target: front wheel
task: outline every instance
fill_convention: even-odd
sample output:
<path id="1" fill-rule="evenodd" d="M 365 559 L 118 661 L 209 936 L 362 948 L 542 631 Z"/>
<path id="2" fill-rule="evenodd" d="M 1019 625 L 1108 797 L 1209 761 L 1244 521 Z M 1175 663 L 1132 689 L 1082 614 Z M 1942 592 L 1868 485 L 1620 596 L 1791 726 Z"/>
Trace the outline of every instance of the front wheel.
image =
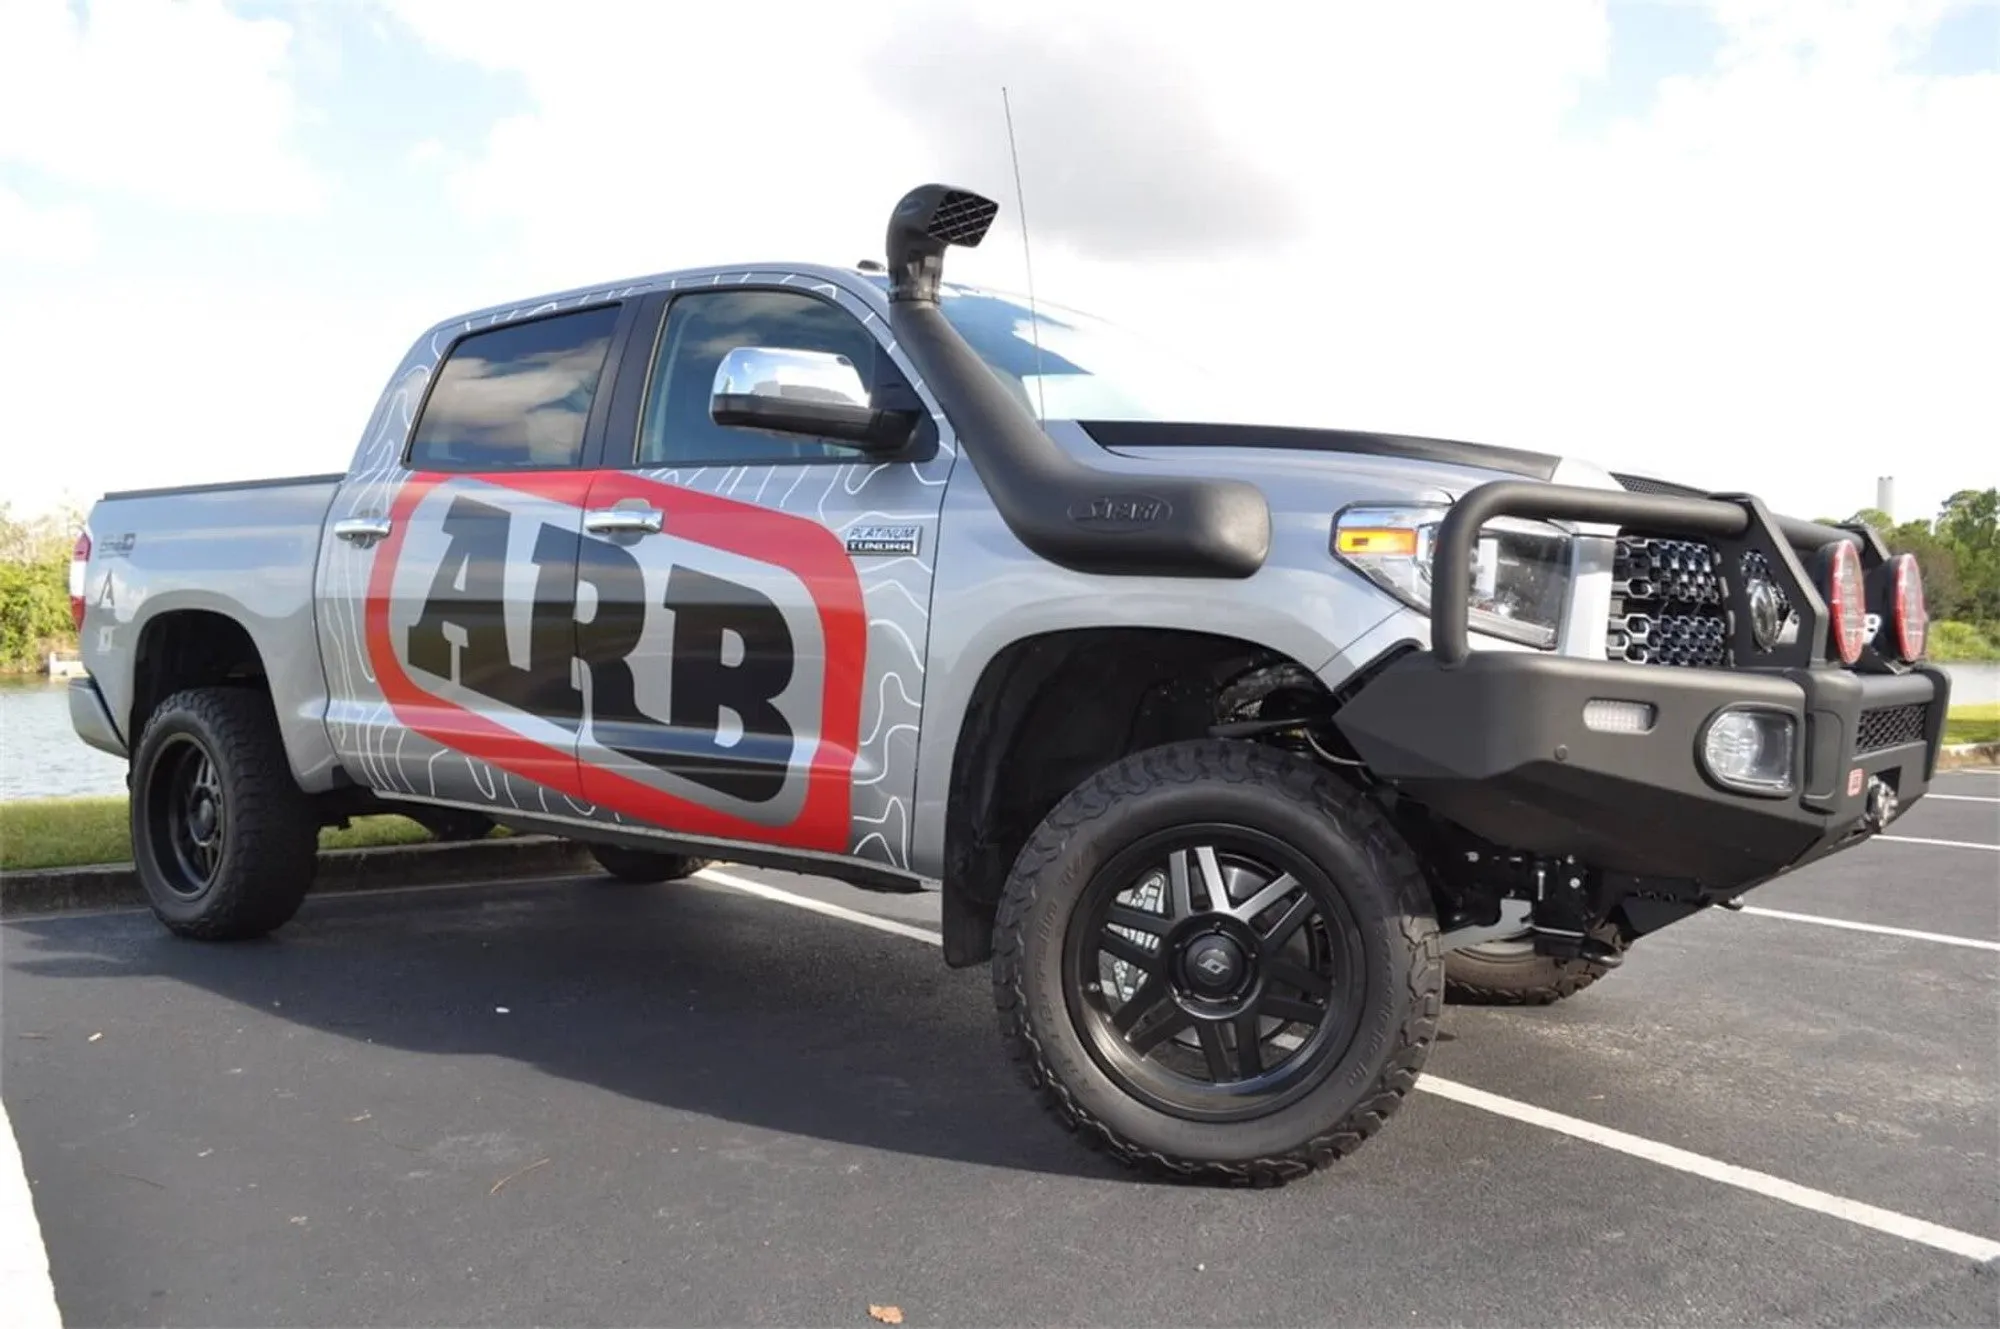
<path id="1" fill-rule="evenodd" d="M 1578 993 L 1608 973 L 1610 967 L 1579 959 L 1565 959 L 1537 954 L 1526 939 L 1489 942 L 1453 951 L 1446 956 L 1447 1000 L 1458 1005 L 1547 1005 Z M 1621 946 L 1617 929 L 1607 924 L 1592 931 L 1593 939 L 1615 948 Z"/>
<path id="2" fill-rule="evenodd" d="M 250 689 L 219 687 L 185 690 L 163 700 L 146 723 L 131 765 L 130 831 L 136 871 L 156 918 L 177 935 L 208 940 L 238 940 L 266 934 L 288 922 L 303 901 L 316 869 L 319 820 L 311 801 L 293 779 L 269 697 Z"/>
<path id="3" fill-rule="evenodd" d="M 1397 1109 L 1417 1078 L 1435 1035 L 1444 972 L 1429 891 L 1414 856 L 1379 810 L 1328 772 L 1303 759 L 1240 742 L 1194 741 L 1137 753 L 1092 777 L 1053 808 L 1018 856 L 998 909 L 993 980 L 1002 1029 L 1031 1085 L 1060 1122 L 1122 1161 L 1164 1174 L 1221 1182 L 1280 1184 L 1325 1166 L 1360 1145 Z"/>

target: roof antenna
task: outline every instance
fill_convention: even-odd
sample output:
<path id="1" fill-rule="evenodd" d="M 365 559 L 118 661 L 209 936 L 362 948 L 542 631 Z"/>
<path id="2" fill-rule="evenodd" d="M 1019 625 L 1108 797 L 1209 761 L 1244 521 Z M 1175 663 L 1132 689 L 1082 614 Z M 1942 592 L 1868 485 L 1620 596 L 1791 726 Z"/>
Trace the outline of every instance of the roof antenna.
<path id="1" fill-rule="evenodd" d="M 1036 309 L 1032 263 L 1024 195 L 1008 90 L 1004 84 L 1001 89 L 1018 206 L 1020 212 L 1028 298 L 1031 320 L 1031 335 L 1036 357 L 1036 393 L 1038 422 L 1046 423 L 1046 406 L 1044 397 L 1042 355 L 1039 343 L 1039 317 Z"/>

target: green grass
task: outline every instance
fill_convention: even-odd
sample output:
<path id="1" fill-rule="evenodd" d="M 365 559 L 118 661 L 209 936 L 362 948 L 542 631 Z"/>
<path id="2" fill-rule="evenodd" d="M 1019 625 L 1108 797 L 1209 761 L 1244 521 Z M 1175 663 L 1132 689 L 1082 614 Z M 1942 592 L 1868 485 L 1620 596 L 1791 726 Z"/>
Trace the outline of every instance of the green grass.
<path id="1" fill-rule="evenodd" d="M 0 804 L 0 872 L 127 862 L 131 859 L 126 800 L 118 797 L 39 799 Z M 393 814 L 355 818 L 348 829 L 323 829 L 320 837 L 321 849 L 352 848 L 425 842 L 432 837 L 417 823 Z"/>
<path id="2" fill-rule="evenodd" d="M 1966 743 L 2000 743 L 2000 703 L 1983 703 L 1953 706 L 1948 713 L 1944 733 L 1944 741 L 1949 744 Z"/>
<path id="3" fill-rule="evenodd" d="M 2000 626 L 1941 620 L 1929 624 L 1926 654 L 1931 660 L 1941 663 L 1991 662 L 2000 661 Z"/>

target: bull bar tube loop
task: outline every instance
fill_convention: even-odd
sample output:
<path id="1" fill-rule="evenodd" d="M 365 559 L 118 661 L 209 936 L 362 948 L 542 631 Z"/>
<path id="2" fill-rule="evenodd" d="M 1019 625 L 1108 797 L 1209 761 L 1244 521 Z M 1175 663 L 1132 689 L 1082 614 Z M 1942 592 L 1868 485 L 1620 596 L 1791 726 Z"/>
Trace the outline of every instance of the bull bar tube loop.
<path id="1" fill-rule="evenodd" d="M 1493 518 L 1508 517 L 1595 522 L 1730 539 L 1741 537 L 1758 517 L 1754 500 L 1682 497 L 1520 481 L 1492 481 L 1473 488 L 1450 507 L 1441 525 L 1434 559 L 1431 616 L 1432 654 L 1446 668 L 1462 665 L 1469 656 L 1469 603 L 1472 577 L 1471 552 L 1482 527 Z M 1862 533 L 1798 519 L 1773 516 L 1776 534 L 1796 550 L 1809 551 L 1841 539 L 1868 544 Z"/>

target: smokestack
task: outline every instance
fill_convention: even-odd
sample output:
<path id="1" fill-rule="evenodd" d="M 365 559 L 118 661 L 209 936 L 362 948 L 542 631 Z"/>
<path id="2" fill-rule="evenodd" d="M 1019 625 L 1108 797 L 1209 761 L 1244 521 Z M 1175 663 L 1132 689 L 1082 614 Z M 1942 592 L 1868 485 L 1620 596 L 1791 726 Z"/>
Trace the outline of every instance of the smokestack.
<path id="1" fill-rule="evenodd" d="M 1894 521 L 1895 517 L 1894 498 L 1894 480 L 1892 476 L 1885 476 L 1877 478 L 1876 500 L 1875 507 Z"/>

